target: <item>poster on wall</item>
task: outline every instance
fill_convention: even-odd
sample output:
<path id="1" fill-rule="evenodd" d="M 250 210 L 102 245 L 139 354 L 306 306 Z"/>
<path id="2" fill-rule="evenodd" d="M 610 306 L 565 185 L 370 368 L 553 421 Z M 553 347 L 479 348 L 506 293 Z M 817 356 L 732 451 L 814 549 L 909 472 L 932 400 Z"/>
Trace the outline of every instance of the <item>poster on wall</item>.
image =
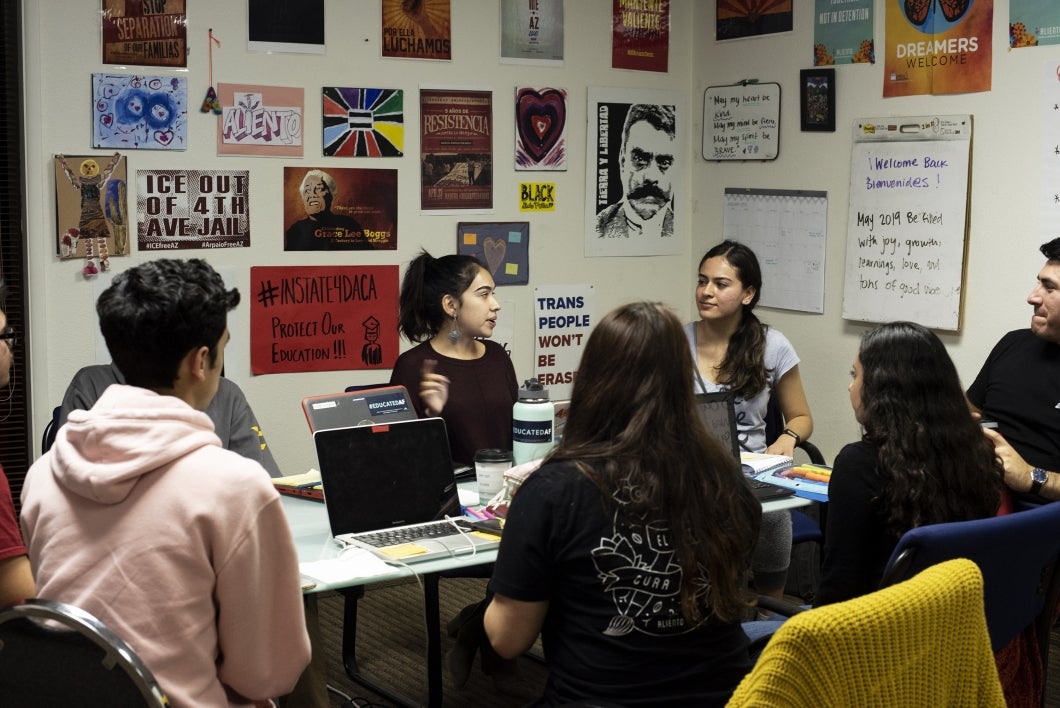
<path id="1" fill-rule="evenodd" d="M 668 72 L 669 34 L 669 21 L 670 15 L 669 0 L 654 0 L 650 2 L 632 2 L 628 0 L 612 0 L 612 68 L 660 72 Z"/>
<path id="2" fill-rule="evenodd" d="M 327 157 L 399 157 L 403 155 L 404 126 L 403 102 L 404 92 L 400 89 L 351 88 L 341 87 L 323 87 L 322 94 L 323 155 Z"/>
<path id="3" fill-rule="evenodd" d="M 687 237 L 679 221 L 675 190 L 681 185 L 689 167 L 680 157 L 686 155 L 683 99 L 681 92 L 591 87 L 588 92 L 589 129 L 586 144 L 586 193 L 594 196 L 586 200 L 585 256 L 614 256 L 674 255 L 685 252 L 684 244 Z"/>
<path id="4" fill-rule="evenodd" d="M 1060 43 L 1060 5 L 1053 0 L 1009 0 L 1009 48 L 1019 48 Z"/>
<path id="5" fill-rule="evenodd" d="M 714 0 L 716 4 L 716 17 L 715 36 L 717 41 L 756 37 L 779 33 L 791 32 L 793 28 L 793 0 L 772 0 L 764 3 L 760 0 Z"/>
<path id="6" fill-rule="evenodd" d="M 420 89 L 421 137 L 421 210 L 487 210 L 493 208 L 492 94 L 488 91 L 450 89 Z"/>
<path id="7" fill-rule="evenodd" d="M 450 0 L 381 0 L 382 16 L 382 32 L 381 57 L 439 60 L 451 60 L 451 15 Z"/>
<path id="8" fill-rule="evenodd" d="M 217 120 L 217 155 L 244 155 L 298 157 L 303 155 L 304 88 L 218 83 L 217 92 L 222 111 Z"/>
<path id="9" fill-rule="evenodd" d="M 301 0 L 294 2 L 287 0 L 248 0 L 248 50 L 262 52 L 283 52 L 317 54 L 325 54 L 325 17 L 324 0 Z"/>
<path id="10" fill-rule="evenodd" d="M 1060 60 L 1055 59 L 1043 63 L 1041 77 L 1042 86 L 1041 99 L 1040 162 L 1040 175 L 1039 220 L 1040 228 L 1038 242 L 1045 243 L 1060 235 L 1060 108 Z"/>
<path id="11" fill-rule="evenodd" d="M 250 330 L 251 370 L 254 375 L 316 371 L 391 369 L 399 353 L 397 318 L 398 284 L 398 265 L 382 266 L 259 266 L 250 268 Z"/>
<path id="12" fill-rule="evenodd" d="M 334 167 L 284 167 L 284 251 L 330 250 L 393 250 L 397 248 L 398 230 L 398 204 L 397 169 L 361 169 Z"/>
<path id="13" fill-rule="evenodd" d="M 486 266 L 496 286 L 515 285 L 524 285 L 528 283 L 529 273 L 529 222 L 459 222 L 457 228 L 457 253 L 473 256 Z"/>
<path id="14" fill-rule="evenodd" d="M 108 270 L 110 255 L 122 256 L 129 255 L 126 159 L 119 154 L 108 155 L 56 155 L 53 160 L 56 200 L 56 252 L 61 259 L 85 258 L 86 275 L 92 275 L 91 269 Z M 98 268 L 94 261 L 95 257 L 101 259 Z"/>
<path id="15" fill-rule="evenodd" d="M 564 58 L 564 29 L 563 0 L 501 0 L 500 6 L 501 16 L 500 63 L 553 66 L 562 65 Z"/>
<path id="16" fill-rule="evenodd" d="M 136 170 L 138 248 L 142 251 L 181 249 L 250 247 L 249 212 L 249 170 Z"/>
<path id="17" fill-rule="evenodd" d="M 567 91 L 563 88 L 543 88 L 517 87 L 515 101 L 515 170 L 520 171 L 565 171 L 567 167 L 566 123 L 567 113 Z"/>
<path id="18" fill-rule="evenodd" d="M 873 23 L 873 0 L 847 0 L 845 4 L 838 6 L 831 0 L 816 0 L 814 20 L 814 66 L 828 66 L 836 64 L 865 63 L 875 63 Z"/>
<path id="19" fill-rule="evenodd" d="M 987 91 L 991 90 L 993 0 L 976 0 L 972 2 L 943 2 L 933 0 L 914 3 L 889 2 L 886 6 L 886 40 L 883 94 L 885 98 L 901 96 L 954 94 Z"/>
<path id="20" fill-rule="evenodd" d="M 102 62 L 106 64 L 176 67 L 187 67 L 187 41 L 185 0 L 102 0 Z"/>
<path id="21" fill-rule="evenodd" d="M 154 76 L 99 73 L 92 75 L 92 89 L 93 105 L 92 112 L 93 148 L 126 149 L 186 150 L 187 146 L 187 78 L 180 76 Z"/>
<path id="22" fill-rule="evenodd" d="M 534 372 L 540 382 L 549 388 L 550 398 L 554 401 L 569 399 L 584 348 L 595 321 L 595 309 L 594 286 L 586 284 L 541 286 L 534 289 L 534 315 L 535 329 Z"/>

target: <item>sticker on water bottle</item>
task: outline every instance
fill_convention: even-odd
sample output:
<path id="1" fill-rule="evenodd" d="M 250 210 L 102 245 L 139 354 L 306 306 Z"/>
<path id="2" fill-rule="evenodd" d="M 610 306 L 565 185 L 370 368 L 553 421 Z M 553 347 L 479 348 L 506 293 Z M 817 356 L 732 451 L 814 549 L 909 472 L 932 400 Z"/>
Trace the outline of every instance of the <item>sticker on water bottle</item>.
<path id="1" fill-rule="evenodd" d="M 533 421 L 514 420 L 513 423 L 513 441 L 523 443 L 551 443 L 553 420 Z"/>

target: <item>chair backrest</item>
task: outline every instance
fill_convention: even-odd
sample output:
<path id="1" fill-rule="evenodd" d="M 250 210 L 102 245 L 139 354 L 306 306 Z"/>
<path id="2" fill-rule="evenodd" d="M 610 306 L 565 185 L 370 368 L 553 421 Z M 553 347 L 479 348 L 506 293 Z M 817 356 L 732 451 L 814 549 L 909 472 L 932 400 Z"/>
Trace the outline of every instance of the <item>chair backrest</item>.
<path id="1" fill-rule="evenodd" d="M 170 704 L 149 670 L 125 642 L 89 613 L 71 605 L 39 599 L 0 609 L 0 695 L 4 706 L 146 706 L 159 708 Z"/>
<path id="2" fill-rule="evenodd" d="M 855 599 L 818 608 L 792 616 L 775 633 L 728 703 L 729 708 L 772 706 L 887 706 L 891 708 L 919 708 L 923 706 L 973 706 L 987 708 L 1006 706 L 988 637 L 982 602 L 983 580 L 974 562 L 958 558 L 929 568 L 910 580 Z"/>
<path id="3" fill-rule="evenodd" d="M 972 559 L 982 571 L 985 588 L 985 612 L 994 652 L 1003 647 L 1030 624 L 1038 624 L 1038 639 L 1043 645 L 1043 661 L 1047 654 L 1050 628 L 1060 594 L 1060 564 L 1060 503 L 1052 503 L 1028 510 L 986 519 L 928 525 L 910 530 L 900 539 L 885 569 L 881 587 L 903 580 L 931 565 L 954 558 Z"/>
<path id="4" fill-rule="evenodd" d="M 766 439 L 767 443 L 776 439 L 781 433 L 784 427 L 783 415 L 775 396 L 770 396 L 765 417 Z M 804 440 L 798 443 L 797 447 L 805 452 L 811 463 L 818 464 L 828 464 L 821 452 L 812 442 Z"/>
<path id="5" fill-rule="evenodd" d="M 59 419 L 61 410 L 61 406 L 56 406 L 53 410 L 52 417 L 46 425 L 42 433 L 41 452 L 43 454 L 49 451 L 55 441 L 59 425 Z"/>

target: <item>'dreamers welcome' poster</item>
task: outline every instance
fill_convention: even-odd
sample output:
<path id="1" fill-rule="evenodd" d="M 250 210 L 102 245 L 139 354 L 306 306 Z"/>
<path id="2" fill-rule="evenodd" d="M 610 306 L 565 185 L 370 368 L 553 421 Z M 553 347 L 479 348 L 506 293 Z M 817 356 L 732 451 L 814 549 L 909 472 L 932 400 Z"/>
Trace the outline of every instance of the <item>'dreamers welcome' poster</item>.
<path id="1" fill-rule="evenodd" d="M 887 0 L 886 23 L 886 48 L 883 96 L 888 97 L 928 94 L 949 94 L 988 91 L 991 86 L 993 0 Z"/>

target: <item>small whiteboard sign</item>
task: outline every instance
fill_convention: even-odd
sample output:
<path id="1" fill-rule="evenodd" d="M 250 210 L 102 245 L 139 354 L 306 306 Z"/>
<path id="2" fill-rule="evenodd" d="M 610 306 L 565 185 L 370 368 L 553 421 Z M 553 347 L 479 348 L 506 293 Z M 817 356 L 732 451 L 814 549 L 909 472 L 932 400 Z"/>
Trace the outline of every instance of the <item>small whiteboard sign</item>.
<path id="1" fill-rule="evenodd" d="M 711 161 L 746 160 L 772 160 L 777 158 L 779 150 L 780 114 L 780 83 L 757 83 L 743 82 L 739 84 L 707 87 L 704 94 L 703 115 L 703 135 L 702 152 L 704 159 Z"/>

